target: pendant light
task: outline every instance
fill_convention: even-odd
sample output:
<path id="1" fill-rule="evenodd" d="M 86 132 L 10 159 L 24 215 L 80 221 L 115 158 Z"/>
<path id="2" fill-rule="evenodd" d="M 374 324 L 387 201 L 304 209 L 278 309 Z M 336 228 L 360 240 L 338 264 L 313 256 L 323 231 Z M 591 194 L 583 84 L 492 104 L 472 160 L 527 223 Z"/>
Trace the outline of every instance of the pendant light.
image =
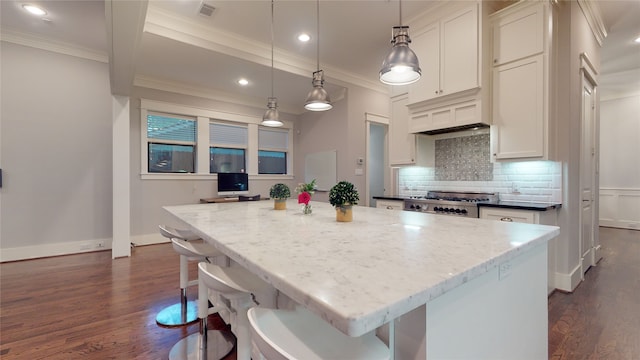
<path id="1" fill-rule="evenodd" d="M 317 0 L 317 33 L 316 37 L 317 49 L 317 71 L 313 72 L 313 81 L 312 79 L 313 88 L 308 95 L 304 106 L 306 110 L 315 111 L 325 111 L 331 109 L 332 105 L 328 94 L 323 87 L 324 79 L 323 70 L 320 70 L 319 57 L 319 41 L 320 37 L 319 34 L 320 30 L 319 15 L 319 0 Z"/>
<path id="2" fill-rule="evenodd" d="M 268 99 L 267 110 L 263 116 L 262 125 L 272 127 L 278 127 L 283 125 L 283 123 L 279 118 L 279 113 L 277 109 L 277 99 L 274 95 L 274 28 L 274 0 L 272 0 L 271 3 L 271 95 Z"/>
<path id="3" fill-rule="evenodd" d="M 391 42 L 393 46 L 388 56 L 384 60 L 379 74 L 381 82 L 390 85 L 403 85 L 410 84 L 419 80 L 421 76 L 421 71 L 418 59 L 416 55 L 409 47 L 410 39 L 408 33 L 409 26 L 402 26 L 402 4 L 400 0 L 400 26 L 393 26 L 392 34 L 392 38 Z"/>

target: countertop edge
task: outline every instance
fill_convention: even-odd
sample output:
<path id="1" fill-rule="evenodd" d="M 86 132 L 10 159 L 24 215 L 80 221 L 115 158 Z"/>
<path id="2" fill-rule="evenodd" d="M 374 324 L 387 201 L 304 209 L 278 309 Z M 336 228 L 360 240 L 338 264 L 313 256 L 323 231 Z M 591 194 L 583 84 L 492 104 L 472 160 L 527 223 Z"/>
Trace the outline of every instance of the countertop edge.
<path id="1" fill-rule="evenodd" d="M 483 207 L 502 208 L 522 210 L 541 211 L 546 211 L 560 208 L 563 205 L 559 203 L 545 203 L 529 202 L 507 201 L 501 201 L 497 202 L 478 203 L 478 208 Z"/>

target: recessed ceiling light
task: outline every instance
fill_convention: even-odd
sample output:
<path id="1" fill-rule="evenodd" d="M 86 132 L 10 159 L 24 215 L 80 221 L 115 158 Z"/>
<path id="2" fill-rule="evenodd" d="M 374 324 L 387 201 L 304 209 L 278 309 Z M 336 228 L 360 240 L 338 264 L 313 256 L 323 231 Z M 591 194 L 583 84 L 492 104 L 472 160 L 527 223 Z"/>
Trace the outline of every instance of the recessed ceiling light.
<path id="1" fill-rule="evenodd" d="M 239 85 L 244 86 L 248 85 L 249 81 L 246 79 L 242 78 L 237 81 L 237 82 Z"/>
<path id="2" fill-rule="evenodd" d="M 308 42 L 310 39 L 310 35 L 309 35 L 305 33 L 301 33 L 303 34 L 299 34 L 298 37 L 297 37 L 299 41 L 304 42 Z"/>
<path id="3" fill-rule="evenodd" d="M 22 7 L 27 11 L 34 15 L 41 16 L 46 15 L 47 13 L 45 10 L 37 6 L 28 4 L 23 4 Z"/>
<path id="4" fill-rule="evenodd" d="M 636 43 L 640 43 L 640 36 L 638 37 L 634 40 Z"/>

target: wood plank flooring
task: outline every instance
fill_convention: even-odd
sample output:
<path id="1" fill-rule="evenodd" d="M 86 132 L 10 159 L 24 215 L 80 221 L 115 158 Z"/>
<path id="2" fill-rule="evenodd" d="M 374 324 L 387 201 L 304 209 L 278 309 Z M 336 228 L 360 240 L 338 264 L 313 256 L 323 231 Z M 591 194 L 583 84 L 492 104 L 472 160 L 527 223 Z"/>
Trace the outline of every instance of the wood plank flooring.
<path id="1" fill-rule="evenodd" d="M 112 260 L 110 251 L 91 253 L 0 264 L 0 356 L 1 360 L 20 359 L 167 359 L 171 347 L 180 339 L 199 330 L 197 325 L 171 329 L 156 326 L 155 316 L 161 309 L 178 301 L 178 276 L 179 258 L 169 243 L 135 248 L 132 252 L 132 257 Z M 549 358 L 554 359 L 640 359 L 640 235 L 640 231 L 600 228 L 604 259 L 586 274 L 586 280 L 571 294 L 556 292 L 549 299 Z M 218 318 L 212 316 L 210 323 L 212 327 L 224 329 Z M 196 263 L 191 263 L 190 270 L 192 277 L 196 275 Z M 197 294 L 194 287 L 189 292 L 191 299 Z M 236 359 L 234 351 L 225 360 Z"/>
<path id="2" fill-rule="evenodd" d="M 600 227 L 600 231 L 603 259 L 585 274 L 585 280 L 570 294 L 555 291 L 549 299 L 549 359 L 612 359 L 635 360 L 640 359 L 640 231 Z"/>

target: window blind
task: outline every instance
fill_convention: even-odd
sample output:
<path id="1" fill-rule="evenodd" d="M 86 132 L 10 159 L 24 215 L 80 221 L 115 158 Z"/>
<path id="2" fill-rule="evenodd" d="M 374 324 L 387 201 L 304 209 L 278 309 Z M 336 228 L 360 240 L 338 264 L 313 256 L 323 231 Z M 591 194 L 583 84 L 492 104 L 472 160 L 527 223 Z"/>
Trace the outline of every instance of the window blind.
<path id="1" fill-rule="evenodd" d="M 147 136 L 149 139 L 153 139 L 177 141 L 181 141 L 195 143 L 196 139 L 196 121 L 159 115 L 150 115 L 147 116 Z"/>
<path id="2" fill-rule="evenodd" d="M 263 129 L 259 129 L 259 141 L 258 141 L 260 149 L 275 149 L 288 150 L 288 131 L 284 131 Z"/>
<path id="3" fill-rule="evenodd" d="M 210 123 L 209 130 L 209 134 L 210 144 L 215 145 L 229 145 L 241 147 L 246 147 L 248 142 L 248 129 L 244 126 L 238 126 L 216 123 Z"/>

